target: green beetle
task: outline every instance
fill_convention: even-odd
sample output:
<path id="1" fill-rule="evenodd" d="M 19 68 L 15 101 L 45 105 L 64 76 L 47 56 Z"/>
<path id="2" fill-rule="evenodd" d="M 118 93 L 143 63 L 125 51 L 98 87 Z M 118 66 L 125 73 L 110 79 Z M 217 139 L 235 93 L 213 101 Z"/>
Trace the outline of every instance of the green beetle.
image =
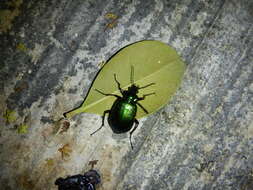
<path id="1" fill-rule="evenodd" d="M 113 132 L 117 134 L 124 133 L 130 131 L 130 138 L 129 136 L 131 146 L 133 150 L 133 146 L 131 141 L 131 137 L 134 131 L 135 131 L 139 124 L 138 120 L 135 118 L 137 111 L 137 104 L 145 113 L 149 113 L 148 112 L 139 102 L 139 101 L 144 100 L 146 96 L 152 95 L 156 93 L 152 93 L 146 94 L 141 97 L 137 96 L 139 89 L 142 89 L 155 84 L 156 83 L 151 83 L 145 86 L 141 87 L 138 86 L 134 84 L 133 80 L 134 70 L 132 66 L 131 68 L 131 77 L 130 75 L 131 86 L 127 89 L 129 90 L 122 90 L 120 83 L 116 78 L 116 74 L 114 74 L 114 78 L 119 90 L 122 95 L 122 97 L 115 94 L 108 94 L 96 89 L 95 90 L 103 95 L 108 96 L 114 96 L 117 98 L 113 104 L 110 110 L 108 110 L 104 111 L 102 118 L 102 123 L 101 127 L 94 131 L 91 135 L 95 134 L 98 131 L 104 126 L 104 121 L 106 114 L 109 114 L 108 121 L 109 124 Z M 134 126 L 133 128 L 133 124 L 135 124 Z"/>

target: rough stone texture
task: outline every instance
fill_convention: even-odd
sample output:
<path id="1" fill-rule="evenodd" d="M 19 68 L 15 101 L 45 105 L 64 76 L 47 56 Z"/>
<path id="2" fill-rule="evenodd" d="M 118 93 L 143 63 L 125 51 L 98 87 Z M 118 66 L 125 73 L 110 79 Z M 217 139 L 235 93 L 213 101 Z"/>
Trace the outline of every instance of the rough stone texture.
<path id="1" fill-rule="evenodd" d="M 89 160 L 99 160 L 95 168 L 99 170 L 103 180 L 99 189 L 135 190 L 172 189 L 235 189 L 248 190 L 253 189 L 253 42 L 253 2 L 246 0 L 218 0 L 214 1 L 204 0 L 155 0 L 136 1 L 132 0 L 119 1 L 99 0 L 54 1 L 46 0 L 30 1 L 26 0 L 0 1 L 0 91 L 0 166 L 1 172 L 0 179 L 1 189 L 56 189 L 54 182 L 57 177 L 81 173 L 90 169 Z M 107 59 L 122 47 L 137 41 L 146 39 L 160 40 L 176 48 L 188 66 L 181 86 L 171 102 L 158 112 L 140 121 L 140 125 L 133 137 L 134 151 L 130 147 L 127 135 L 114 135 L 108 126 L 91 138 L 89 134 L 100 126 L 102 120 L 98 115 L 81 114 L 70 120 L 70 128 L 65 132 L 61 132 L 64 122 L 60 121 L 63 113 L 79 105 L 85 96 L 93 79 L 100 68 L 99 63 Z M 114 27 L 105 29 L 110 20 L 105 17 L 106 13 L 112 13 L 120 17 Z M 65 144 L 68 149 L 63 157 L 59 151 Z"/>

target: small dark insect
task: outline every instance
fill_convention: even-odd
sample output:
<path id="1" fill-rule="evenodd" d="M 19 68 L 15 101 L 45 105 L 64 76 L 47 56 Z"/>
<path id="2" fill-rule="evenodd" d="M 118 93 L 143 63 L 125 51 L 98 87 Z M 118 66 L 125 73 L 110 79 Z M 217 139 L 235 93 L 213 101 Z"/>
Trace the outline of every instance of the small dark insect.
<path id="1" fill-rule="evenodd" d="M 146 96 L 152 95 L 156 93 L 151 93 L 143 95 L 143 97 L 139 97 L 137 96 L 139 88 L 140 89 L 142 89 L 150 86 L 155 84 L 156 83 L 151 83 L 142 87 L 140 87 L 134 84 L 133 79 L 134 71 L 132 66 L 131 68 L 131 73 L 130 77 L 131 85 L 128 89 L 129 90 L 122 90 L 119 82 L 116 78 L 116 74 L 114 74 L 114 79 L 116 82 L 119 90 L 122 95 L 122 97 L 115 94 L 110 94 L 104 93 L 99 90 L 95 89 L 95 90 L 103 95 L 108 96 L 114 96 L 117 98 L 113 104 L 110 110 L 108 110 L 104 111 L 102 118 L 102 123 L 101 127 L 91 134 L 92 135 L 96 133 L 98 131 L 104 126 L 104 123 L 105 115 L 109 113 L 108 122 L 113 132 L 117 134 L 124 133 L 130 131 L 130 138 L 129 136 L 131 146 L 133 150 L 133 146 L 131 140 L 131 136 L 138 126 L 139 122 L 138 121 L 135 117 L 137 112 L 137 104 L 145 113 L 149 113 L 148 112 L 139 102 L 139 101 L 144 100 Z M 133 128 L 132 130 L 133 123 L 134 124 L 135 124 Z"/>
<path id="2" fill-rule="evenodd" d="M 59 186 L 58 187 L 58 190 L 96 190 L 95 185 L 99 184 L 101 182 L 101 178 L 97 171 L 92 169 L 82 175 L 80 174 L 76 175 L 67 177 L 65 179 L 63 178 L 59 178 L 55 181 L 55 185 Z"/>

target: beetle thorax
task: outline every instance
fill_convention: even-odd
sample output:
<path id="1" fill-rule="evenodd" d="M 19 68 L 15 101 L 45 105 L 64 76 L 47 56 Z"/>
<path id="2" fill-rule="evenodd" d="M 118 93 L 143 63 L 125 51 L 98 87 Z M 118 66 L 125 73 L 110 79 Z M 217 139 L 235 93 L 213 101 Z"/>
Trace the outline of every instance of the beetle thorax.
<path id="1" fill-rule="evenodd" d="M 138 100 L 138 95 L 137 97 L 138 90 L 139 88 L 137 86 L 133 85 L 129 87 L 128 90 L 124 91 L 123 94 L 123 98 L 129 103 L 136 103 Z"/>
<path id="2" fill-rule="evenodd" d="M 133 104 L 135 104 L 137 102 L 138 98 L 135 94 L 134 96 L 129 96 L 125 97 L 125 99 L 128 103 Z"/>
<path id="3" fill-rule="evenodd" d="M 127 91 L 129 94 L 130 95 L 137 95 L 138 93 L 139 87 L 133 84 L 133 85 L 130 86 Z"/>

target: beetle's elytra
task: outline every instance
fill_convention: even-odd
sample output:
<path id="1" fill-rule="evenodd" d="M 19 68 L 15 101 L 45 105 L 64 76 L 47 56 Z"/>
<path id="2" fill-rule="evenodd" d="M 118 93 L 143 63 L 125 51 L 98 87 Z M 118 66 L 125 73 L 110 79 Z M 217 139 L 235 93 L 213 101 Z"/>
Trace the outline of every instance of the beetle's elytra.
<path id="1" fill-rule="evenodd" d="M 138 121 L 135 117 L 137 112 L 137 105 L 147 113 L 149 112 L 139 103 L 139 101 L 144 100 L 146 96 L 152 95 L 156 93 L 153 92 L 148 94 L 143 95 L 142 97 L 138 97 L 137 95 L 139 90 L 150 86 L 155 84 L 156 83 L 151 83 L 142 87 L 140 87 L 134 84 L 133 78 L 134 72 L 133 67 L 131 67 L 131 73 L 130 77 L 131 85 L 127 90 L 122 90 L 120 83 L 117 79 L 115 73 L 114 75 L 114 79 L 122 96 L 122 97 L 115 94 L 108 94 L 96 89 L 95 90 L 103 95 L 108 96 L 113 96 L 117 98 L 113 104 L 110 110 L 105 110 L 102 117 L 102 123 L 101 127 L 91 134 L 92 135 L 94 134 L 101 129 L 104 125 L 104 121 L 106 114 L 109 114 L 108 121 L 109 124 L 113 132 L 118 134 L 120 133 L 124 133 L 130 131 L 130 142 L 132 149 L 133 147 L 131 140 L 131 136 L 138 126 L 139 122 Z M 135 124 L 134 126 L 133 128 L 133 124 Z"/>

